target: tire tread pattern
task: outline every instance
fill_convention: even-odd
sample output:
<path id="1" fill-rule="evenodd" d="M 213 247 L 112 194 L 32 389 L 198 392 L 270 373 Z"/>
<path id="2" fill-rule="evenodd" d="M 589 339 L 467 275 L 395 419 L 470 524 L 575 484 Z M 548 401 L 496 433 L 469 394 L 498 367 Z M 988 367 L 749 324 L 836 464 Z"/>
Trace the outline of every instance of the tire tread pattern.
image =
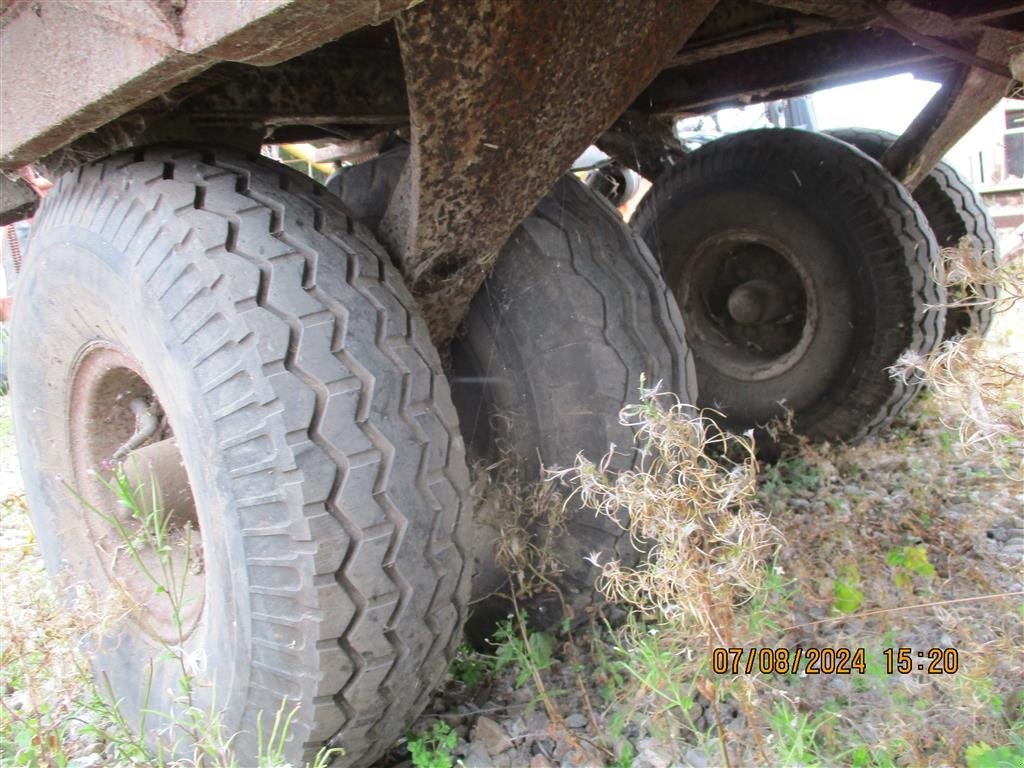
<path id="1" fill-rule="evenodd" d="M 968 182 L 947 162 L 939 162 L 913 193 L 914 200 L 918 203 L 934 233 L 939 248 L 956 248 L 964 236 L 970 240 L 974 255 L 988 269 L 996 267 L 1000 260 L 998 239 L 995 226 L 981 198 Z M 984 301 L 975 306 L 953 307 L 947 310 L 945 338 L 971 330 L 983 336 L 989 329 L 993 319 L 993 303 L 998 297 L 998 286 L 990 283 L 979 283 L 971 286 L 974 296 Z M 857 128 L 846 128 L 827 131 L 828 134 L 856 147 L 877 161 L 898 137 L 887 131 Z"/>
<path id="2" fill-rule="evenodd" d="M 636 466 L 641 459 L 634 446 L 632 430 L 618 422 L 618 409 L 637 399 L 641 372 L 657 378 L 646 381 L 649 388 L 661 380 L 662 390 L 676 393 L 684 403 L 696 402 L 696 378 L 692 356 L 687 347 L 678 308 L 647 245 L 623 221 L 613 205 L 573 177 L 561 179 L 511 237 L 483 288 L 474 300 L 464 327 L 463 341 L 478 362 L 496 354 L 499 368 L 520 366 L 521 391 L 509 393 L 519 402 L 491 402 L 495 411 L 516 410 L 530 426 L 514 440 L 518 456 L 538 456 L 547 467 L 569 466 L 579 452 L 596 462 L 615 444 L 617 468 Z M 586 510 L 573 507 L 567 523 L 567 535 L 556 540 L 556 556 L 564 566 L 563 583 L 586 603 L 592 594 L 595 569 L 579 555 L 598 550 L 625 563 L 634 563 L 639 554 L 624 526 Z M 547 303 L 533 295 L 541 283 L 556 300 Z M 580 428 L 571 415 L 583 411 L 593 420 Z M 487 361 L 482 376 L 497 376 Z M 586 353 L 567 357 L 584 345 Z"/>
<path id="3" fill-rule="evenodd" d="M 296 764 L 326 744 L 345 747 L 337 765 L 367 765 L 389 747 L 418 714 L 456 652 L 467 609 L 470 569 L 468 471 L 447 382 L 414 301 L 383 250 L 320 185 L 272 161 L 230 150 L 158 147 L 119 155 L 81 168 L 61 178 L 37 218 L 36 227 L 82 226 L 139 255 L 135 268 L 187 353 L 216 425 L 214 439 L 225 461 L 242 523 L 252 617 L 252 671 L 242 723 L 253 729 L 258 711 L 269 717 L 285 699 L 299 707 L 287 752 Z"/>

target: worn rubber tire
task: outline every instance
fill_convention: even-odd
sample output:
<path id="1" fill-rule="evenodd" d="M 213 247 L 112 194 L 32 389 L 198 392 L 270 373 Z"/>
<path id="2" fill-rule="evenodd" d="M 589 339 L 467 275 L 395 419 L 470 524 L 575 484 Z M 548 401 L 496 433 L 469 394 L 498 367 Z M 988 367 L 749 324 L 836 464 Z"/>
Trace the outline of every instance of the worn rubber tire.
<path id="1" fill-rule="evenodd" d="M 939 248 L 957 248 L 964 237 L 968 238 L 975 259 L 990 269 L 999 264 L 999 247 L 996 229 L 979 195 L 950 164 L 940 161 L 912 194 L 915 201 L 921 209 L 933 231 Z M 961 335 L 969 331 L 979 335 L 986 334 L 993 320 L 993 303 L 998 297 L 998 286 L 990 283 L 974 283 L 967 295 L 950 299 L 979 299 L 983 301 L 975 306 L 951 307 L 947 309 L 945 325 L 945 338 Z M 878 161 L 898 136 L 885 131 L 857 128 L 843 128 L 825 132 L 866 153 Z"/>
<path id="2" fill-rule="evenodd" d="M 324 182 L 327 189 L 343 201 L 355 219 L 376 232 L 384 215 L 395 185 L 408 159 L 410 148 L 408 144 L 400 143 L 371 160 L 355 165 L 338 169 Z"/>
<path id="3" fill-rule="evenodd" d="M 284 760 L 297 766 L 325 743 L 346 749 L 338 765 L 366 766 L 390 746 L 417 717 L 458 646 L 468 601 L 468 472 L 448 384 L 415 305 L 383 250 L 318 184 L 272 161 L 230 150 L 155 148 L 115 156 L 62 177 L 41 208 L 18 291 L 13 332 L 14 417 L 31 513 L 48 568 L 97 585 L 110 581 L 81 524 L 84 513 L 59 480 L 71 476 L 66 420 L 70 368 L 82 347 L 102 338 L 138 359 L 175 429 L 199 511 L 207 584 L 203 617 L 184 650 L 205 664 L 227 736 L 237 731 L 238 764 L 254 765 L 257 713 L 266 729 L 285 699 L 297 708 Z M 108 677 L 130 723 L 136 722 L 147 665 L 159 649 L 137 628 L 126 624 L 113 631 L 95 655 L 96 672 Z M 174 672 L 158 659 L 148 707 L 167 709 Z M 199 706 L 212 703 L 211 688 L 198 685 Z"/>
<path id="4" fill-rule="evenodd" d="M 788 129 L 771 129 L 734 134 L 704 146 L 665 174 L 640 205 L 632 222 L 662 263 L 667 280 L 675 289 L 696 361 L 701 404 L 722 411 L 727 428 L 741 430 L 761 426 L 785 413 L 779 402 L 784 400 L 793 412 L 796 432 L 815 439 L 854 442 L 884 429 L 920 390 L 920 383 L 891 376 L 889 370 L 905 352 L 926 356 L 942 338 L 944 290 L 931 272 L 938 248 L 922 212 L 901 185 L 873 160 L 843 142 L 823 135 Z M 778 372 L 769 366 L 761 377 L 725 372 L 721 356 L 730 348 L 745 353 L 741 346 L 709 336 L 702 340 L 694 334 L 700 312 L 713 316 L 698 289 L 685 285 L 684 271 L 722 235 L 766 237 L 789 248 L 807 274 L 803 280 L 817 298 L 806 306 L 807 319 L 800 344 Z"/>
<path id="5" fill-rule="evenodd" d="M 451 349 L 453 394 L 470 455 L 489 460 L 499 458 L 498 443 L 506 443 L 520 462 L 520 478 L 539 480 L 542 468 L 570 467 L 579 453 L 596 463 L 614 445 L 619 454 L 613 468 L 634 467 L 639 461 L 632 430 L 619 423 L 618 414 L 623 405 L 638 401 L 641 374 L 646 374 L 648 387 L 661 380 L 663 389 L 690 403 L 695 401 L 693 360 L 687 349 L 678 310 L 650 252 L 607 201 L 570 175 L 560 180 L 504 245 L 493 269 L 477 296 Z M 558 585 L 575 614 L 593 601 L 596 570 L 586 557 L 594 552 L 630 564 L 640 555 L 622 525 L 572 504 L 564 534 L 555 538 L 553 555 L 563 569 Z M 496 563 L 486 534 L 474 577 L 474 630 L 507 612 L 507 604 L 499 594 L 507 577 Z M 531 603 L 532 620 L 544 626 L 553 626 L 562 618 L 561 601 L 547 593 Z"/>

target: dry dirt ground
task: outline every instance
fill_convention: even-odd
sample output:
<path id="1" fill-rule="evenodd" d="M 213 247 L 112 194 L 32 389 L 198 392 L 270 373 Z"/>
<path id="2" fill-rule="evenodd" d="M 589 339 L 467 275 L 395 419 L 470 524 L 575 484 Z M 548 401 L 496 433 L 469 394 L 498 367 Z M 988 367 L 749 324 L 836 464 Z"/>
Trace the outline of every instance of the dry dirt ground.
<path id="1" fill-rule="evenodd" d="M 785 541 L 771 566 L 777 598 L 761 635 L 760 646 L 865 649 L 864 673 L 752 675 L 752 709 L 745 712 L 727 697 L 711 706 L 692 680 L 676 679 L 672 657 L 658 656 L 657 630 L 651 629 L 649 645 L 640 648 L 597 620 L 569 636 L 535 634 L 525 659 L 519 626 L 483 653 L 466 649 L 423 716 L 378 766 L 527 766 L 612 765 L 642 768 L 730 765 L 1021 765 L 1024 741 L 1024 490 L 1019 479 L 1022 445 L 1004 440 L 995 452 L 963 455 L 951 430 L 941 424 L 937 404 L 927 396 L 917 402 L 886 438 L 851 448 L 817 447 L 759 471 L 759 500 Z M 0 399 L 0 555 L 2 598 L 0 764 L 16 766 L 20 740 L 34 739 L 66 754 L 70 766 L 113 765 L 115 749 L 85 727 L 99 716 L 88 705 L 75 644 L 82 617 L 68 617 L 44 572 L 21 496 L 8 402 Z M 958 669 L 940 674 L 917 670 L 918 651 L 956 649 Z M 910 647 L 915 669 L 906 675 L 886 672 L 883 649 Z M 689 654 L 707 654 L 707 647 L 689 649 Z"/>

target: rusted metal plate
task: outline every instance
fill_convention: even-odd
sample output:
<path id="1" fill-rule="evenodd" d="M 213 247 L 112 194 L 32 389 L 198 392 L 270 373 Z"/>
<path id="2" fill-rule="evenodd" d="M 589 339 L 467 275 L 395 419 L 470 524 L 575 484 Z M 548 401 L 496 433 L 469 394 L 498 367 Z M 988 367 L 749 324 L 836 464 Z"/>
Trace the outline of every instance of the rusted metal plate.
<path id="1" fill-rule="evenodd" d="M 674 120 L 635 111 L 627 111 L 596 142 L 600 149 L 620 163 L 634 170 L 647 179 L 653 181 L 666 170 L 684 159 L 686 152 L 676 137 L 674 131 Z"/>
<path id="2" fill-rule="evenodd" d="M 396 19 L 404 61 L 411 120 L 412 149 L 405 176 L 386 215 L 382 231 L 422 304 L 436 341 L 450 337 L 497 250 L 575 157 L 614 121 L 679 48 L 715 5 L 715 0 L 664 3 L 659 0 L 624 0 L 615 3 L 512 0 L 491 3 L 439 0 L 418 5 Z"/>
<path id="3" fill-rule="evenodd" d="M 50 0 L 46 2 L 16 2 L 4 6 L 0 44 L 0 117 L 4 128 L 0 140 L 0 168 L 15 168 L 33 161 L 183 83 L 221 60 L 266 65 L 279 63 L 365 25 L 382 22 L 407 5 L 406 0 L 163 0 L 147 3 L 112 0 Z"/>

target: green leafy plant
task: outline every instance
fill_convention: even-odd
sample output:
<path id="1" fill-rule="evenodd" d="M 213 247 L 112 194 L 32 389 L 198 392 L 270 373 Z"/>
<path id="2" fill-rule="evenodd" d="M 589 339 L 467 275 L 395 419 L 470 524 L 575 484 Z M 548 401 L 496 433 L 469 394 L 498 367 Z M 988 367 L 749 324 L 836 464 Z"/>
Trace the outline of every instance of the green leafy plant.
<path id="1" fill-rule="evenodd" d="M 55 721 L 53 707 L 43 701 L 34 712 L 23 715 L 7 710 L 4 719 L 10 718 L 12 722 L 4 724 L 2 746 L 2 753 L 13 755 L 10 765 L 35 767 L 39 766 L 53 766 L 60 768 L 66 767 L 70 759 L 63 748 L 65 728 L 60 722 Z"/>
<path id="2" fill-rule="evenodd" d="M 816 738 L 819 730 L 828 722 L 836 717 L 831 712 L 810 713 L 798 711 L 793 705 L 786 701 L 775 702 L 768 719 L 769 725 L 775 737 L 772 742 L 774 746 L 778 765 L 816 765 L 822 762 Z"/>
<path id="3" fill-rule="evenodd" d="M 521 687 L 533 676 L 549 669 L 553 662 L 553 638 L 549 633 L 537 631 L 520 631 L 514 624 L 513 618 L 509 617 L 506 621 L 499 625 L 493 636 L 492 642 L 495 646 L 494 669 L 499 672 L 510 667 L 516 668 L 518 672 L 515 682 L 516 687 Z"/>
<path id="4" fill-rule="evenodd" d="M 689 714 L 695 702 L 696 684 L 691 668 L 682 661 L 688 657 L 675 643 L 675 639 L 671 633 L 663 633 L 656 627 L 643 625 L 637 622 L 635 617 L 629 617 L 626 635 L 630 641 L 628 646 L 620 645 L 616 647 L 619 657 L 619 667 L 626 672 L 647 691 L 653 694 L 661 703 L 656 712 L 663 714 L 672 711 L 683 719 L 696 731 Z"/>
<path id="5" fill-rule="evenodd" d="M 458 649 L 456 655 L 449 667 L 449 674 L 451 678 L 463 684 L 471 687 L 476 686 L 483 682 L 493 669 L 494 663 L 493 659 L 476 652 L 466 644 L 461 644 Z"/>
<path id="6" fill-rule="evenodd" d="M 983 741 L 968 746 L 965 751 L 965 758 L 968 768 L 1018 768 L 1024 764 L 1024 752 L 1019 745 L 1005 745 L 997 747 L 993 747 Z"/>
<path id="7" fill-rule="evenodd" d="M 833 590 L 833 609 L 837 612 L 843 614 L 850 614 L 856 612 L 864 601 L 864 594 L 860 587 L 860 575 L 858 567 L 854 564 L 849 564 L 842 567 L 836 577 Z"/>
<path id="8" fill-rule="evenodd" d="M 936 575 L 935 567 L 929 562 L 926 545 L 907 546 L 891 549 L 887 555 L 887 563 L 894 568 L 894 580 L 897 586 L 904 590 L 913 587 L 912 574 L 927 579 L 933 579 Z"/>
<path id="9" fill-rule="evenodd" d="M 454 768 L 454 751 L 458 741 L 458 735 L 445 721 L 437 721 L 428 729 L 418 734 L 409 736 L 407 745 L 412 763 L 417 768 Z"/>

